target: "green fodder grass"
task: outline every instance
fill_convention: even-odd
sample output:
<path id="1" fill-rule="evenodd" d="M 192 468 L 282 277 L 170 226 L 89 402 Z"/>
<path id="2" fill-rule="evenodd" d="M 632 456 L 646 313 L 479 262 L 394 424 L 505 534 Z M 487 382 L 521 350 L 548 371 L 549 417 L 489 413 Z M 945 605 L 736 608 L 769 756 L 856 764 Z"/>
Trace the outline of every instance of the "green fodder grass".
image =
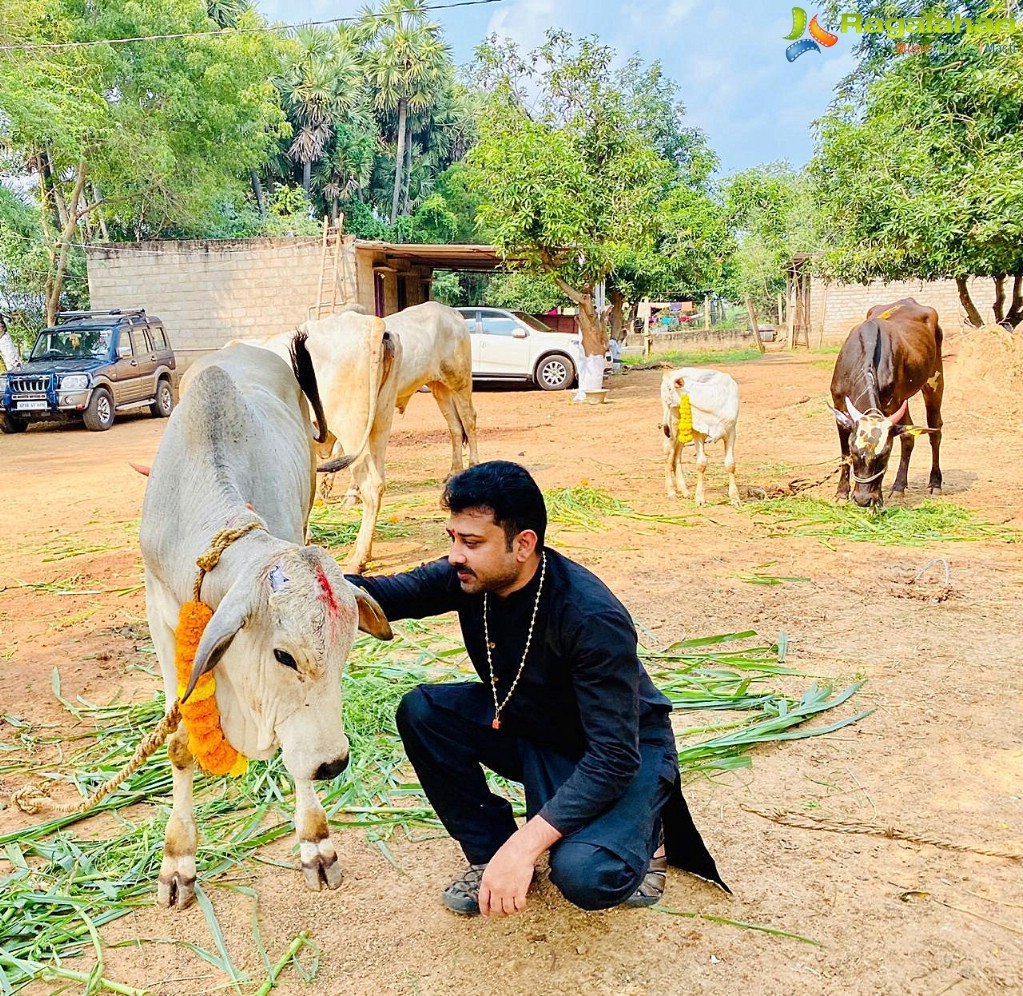
<path id="1" fill-rule="evenodd" d="M 105 977 L 100 927 L 152 900 L 171 795 L 171 770 L 162 751 L 91 812 L 107 812 L 108 827 L 99 839 L 76 836 L 70 828 L 81 815 L 62 816 L 0 836 L 0 993 L 10 993 L 36 978 L 78 983 L 86 991 L 137 992 Z M 786 664 L 786 639 L 770 644 L 748 631 L 683 641 L 661 650 L 640 646 L 640 655 L 655 681 L 681 714 L 694 713 L 690 726 L 678 732 L 680 765 L 688 777 L 750 765 L 750 753 L 758 744 L 826 734 L 865 717 L 863 711 L 823 725 L 807 725 L 807 721 L 848 701 L 860 684 L 838 691 L 816 682 L 791 694 L 777 688 L 802 676 Z M 390 835 L 443 832 L 404 755 L 393 717 L 402 695 L 421 682 L 465 680 L 473 675 L 460 641 L 436 627 L 408 621 L 395 627 L 396 639 L 389 645 L 361 636 L 351 651 L 344 681 L 346 730 L 351 742 L 351 765 L 319 793 L 332 825 L 361 828 L 390 860 Z M 14 716 L 3 717 L 17 733 L 17 741 L 3 745 L 1 772 L 9 787 L 38 774 L 52 782 L 72 782 L 83 795 L 123 766 L 143 736 L 162 716 L 163 704 L 157 695 L 143 702 L 102 705 L 64 699 L 55 676 L 54 693 L 69 712 L 76 734 L 35 728 Z M 278 757 L 268 762 L 251 762 L 240 779 L 196 777 L 196 821 L 203 834 L 197 857 L 199 880 L 256 896 L 250 887 L 216 879 L 247 861 L 268 862 L 259 849 L 292 834 L 293 786 Z M 231 986 L 256 986 L 262 980 L 232 964 L 221 925 L 206 894 L 196 895 L 210 932 L 209 946 L 187 945 L 194 954 L 218 968 Z M 302 970 L 292 955 L 309 940 L 300 934 L 274 966 L 262 945 L 255 916 L 250 927 L 266 973 L 260 992 L 287 965 Z M 495 777 L 494 789 L 508 793 L 519 816 L 524 809 L 519 789 Z M 63 963 L 80 955 L 89 972 L 73 972 Z M 51 766 L 39 762 L 56 748 L 61 759 Z M 132 803 L 151 803 L 149 809 L 118 812 Z"/>
<path id="2" fill-rule="evenodd" d="M 756 348 L 733 348 L 729 349 L 698 349 L 676 350 L 653 353 L 649 356 L 623 356 L 623 363 L 629 367 L 667 365 L 672 367 L 729 364 L 757 360 L 763 355 Z"/>
<path id="3" fill-rule="evenodd" d="M 354 545 L 361 523 L 361 511 L 354 509 L 341 510 L 327 505 L 316 505 L 312 510 L 309 521 L 309 534 L 312 541 L 331 550 Z M 408 526 L 400 521 L 398 516 L 388 516 L 379 518 L 376 524 L 375 535 L 384 539 L 396 539 L 406 537 L 409 532 Z"/>
<path id="4" fill-rule="evenodd" d="M 887 507 L 877 510 L 864 509 L 851 503 L 839 505 L 824 500 L 795 497 L 785 497 L 747 503 L 743 508 L 754 516 L 754 522 L 776 536 L 804 536 L 818 539 L 826 544 L 835 538 L 886 545 L 921 546 L 940 543 L 991 540 L 1018 542 L 1020 537 L 1019 531 L 985 521 L 968 510 L 946 499 L 926 499 L 915 507 Z"/>
<path id="5" fill-rule="evenodd" d="M 638 512 L 625 502 L 612 496 L 604 490 L 587 484 L 563 489 L 550 489 L 543 492 L 549 521 L 580 529 L 595 531 L 605 527 L 607 518 L 623 517 L 641 521 L 653 521 L 681 525 L 690 525 L 694 519 L 685 516 L 659 515 Z"/>

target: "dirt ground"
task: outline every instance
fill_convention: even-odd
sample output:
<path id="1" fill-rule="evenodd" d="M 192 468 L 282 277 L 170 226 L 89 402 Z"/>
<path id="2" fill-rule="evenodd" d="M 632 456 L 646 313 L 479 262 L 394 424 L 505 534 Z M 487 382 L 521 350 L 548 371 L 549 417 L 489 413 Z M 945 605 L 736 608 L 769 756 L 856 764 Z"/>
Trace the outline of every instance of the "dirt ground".
<path id="1" fill-rule="evenodd" d="M 339 892 L 307 893 L 298 872 L 258 863 L 243 872 L 258 891 L 261 932 L 267 951 L 280 953 L 299 930 L 308 930 L 323 951 L 315 983 L 302 983 L 290 968 L 280 980 L 279 993 L 467 994 L 886 993 L 910 994 L 1023 992 L 1023 904 L 1019 861 L 877 837 L 780 826 L 743 808 L 778 809 L 901 829 L 978 848 L 1023 852 L 1023 579 L 1019 546 L 995 540 L 914 548 L 777 536 L 723 502 L 725 481 L 715 446 L 706 509 L 690 527 L 624 519 L 600 533 L 553 528 L 549 541 L 600 574 L 659 642 L 752 628 L 770 639 L 788 633 L 791 665 L 836 682 L 867 681 L 849 707 L 875 709 L 867 719 L 831 735 L 759 749 L 748 770 L 689 783 L 686 796 L 733 897 L 673 869 L 664 905 L 806 935 L 820 946 L 650 910 L 577 911 L 542 879 L 524 915 L 504 920 L 461 920 L 442 908 L 438 893 L 463 860 L 450 839 L 393 840 L 396 868 L 357 830 L 334 831 L 346 876 Z M 41 724 L 70 722 L 49 692 L 52 668 L 59 665 L 65 693 L 97 700 L 151 692 L 152 680 L 135 669 L 148 658 L 142 591 L 59 597 L 19 583 L 77 578 L 79 588 L 134 588 L 142 579 L 136 532 L 145 483 L 127 464 L 151 460 L 165 422 L 133 416 L 102 435 L 75 429 L 36 429 L 0 441 L 0 711 Z M 477 392 L 481 456 L 524 462 L 546 489 L 589 483 L 654 514 L 679 510 L 663 495 L 657 370 L 615 377 L 607 405 L 571 405 L 568 395 L 497 387 Z M 1023 433 L 1003 362 L 954 340 L 946 345 L 945 494 L 990 521 L 1023 527 Z M 727 368 L 740 384 L 743 406 L 736 451 L 741 489 L 824 476 L 837 458 L 837 436 L 825 403 L 833 356 L 778 354 Z M 422 395 L 396 421 L 388 457 L 389 501 L 435 492 L 448 460 L 447 433 L 431 398 Z M 181 946 L 133 945 L 107 949 L 106 976 L 160 994 L 208 993 L 225 984 L 222 974 Z M 106 942 L 172 936 L 210 946 L 205 920 L 195 908 L 173 915 L 147 905 L 102 929 Z M 251 939 L 251 900 L 222 889 L 212 893 L 235 964 L 265 977 Z M 446 542 L 434 521 L 402 540 L 376 541 L 374 571 L 391 571 L 442 554 Z M 922 441 L 910 469 L 909 503 L 925 498 L 930 448 Z M 759 568 L 776 575 L 808 576 L 812 583 L 766 588 L 737 578 Z M 954 596 L 939 601 L 940 569 L 908 583 L 935 557 L 947 558 Z M 0 832 L 32 821 L 9 805 L 0 815 Z M 292 841 L 266 849 L 268 859 L 293 863 Z M 70 546 L 83 552 L 69 560 L 46 559 Z M 810 494 L 831 497 L 835 479 Z M 0 721 L 0 743 L 13 732 Z"/>

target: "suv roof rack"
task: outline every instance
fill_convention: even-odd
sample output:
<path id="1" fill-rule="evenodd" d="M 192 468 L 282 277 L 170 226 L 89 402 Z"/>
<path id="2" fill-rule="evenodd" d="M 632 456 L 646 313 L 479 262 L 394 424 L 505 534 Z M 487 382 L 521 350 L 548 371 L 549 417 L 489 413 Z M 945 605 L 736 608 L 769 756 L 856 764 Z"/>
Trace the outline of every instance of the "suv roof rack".
<path id="1" fill-rule="evenodd" d="M 128 317 L 141 316 L 145 316 L 146 313 L 144 308 L 129 308 L 127 309 L 72 310 L 58 312 L 58 320 L 67 319 L 72 319 L 107 316 L 123 316 Z"/>

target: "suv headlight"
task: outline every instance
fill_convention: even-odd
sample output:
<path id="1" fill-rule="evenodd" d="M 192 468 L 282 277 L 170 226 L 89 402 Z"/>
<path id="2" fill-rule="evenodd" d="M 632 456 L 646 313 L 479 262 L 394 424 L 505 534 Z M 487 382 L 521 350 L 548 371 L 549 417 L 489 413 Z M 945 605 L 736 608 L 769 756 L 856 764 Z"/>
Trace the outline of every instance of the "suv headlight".
<path id="1" fill-rule="evenodd" d="M 62 377 L 60 386 L 60 390 L 65 391 L 78 391 L 86 389 L 89 384 L 89 379 L 88 375 L 82 374 L 73 374 Z"/>

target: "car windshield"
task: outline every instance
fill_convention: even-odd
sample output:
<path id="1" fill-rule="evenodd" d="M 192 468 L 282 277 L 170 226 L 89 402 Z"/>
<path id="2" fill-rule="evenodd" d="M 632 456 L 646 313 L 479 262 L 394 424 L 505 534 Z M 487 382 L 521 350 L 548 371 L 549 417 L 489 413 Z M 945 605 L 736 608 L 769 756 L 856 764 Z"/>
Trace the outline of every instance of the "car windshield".
<path id="1" fill-rule="evenodd" d="M 520 311 L 511 312 L 519 321 L 535 330 L 549 333 L 555 331 L 531 315 Z"/>
<path id="2" fill-rule="evenodd" d="M 73 359 L 106 356 L 109 351 L 111 333 L 109 329 L 49 329 L 42 332 L 37 340 L 30 356 L 30 360 L 53 359 Z"/>

